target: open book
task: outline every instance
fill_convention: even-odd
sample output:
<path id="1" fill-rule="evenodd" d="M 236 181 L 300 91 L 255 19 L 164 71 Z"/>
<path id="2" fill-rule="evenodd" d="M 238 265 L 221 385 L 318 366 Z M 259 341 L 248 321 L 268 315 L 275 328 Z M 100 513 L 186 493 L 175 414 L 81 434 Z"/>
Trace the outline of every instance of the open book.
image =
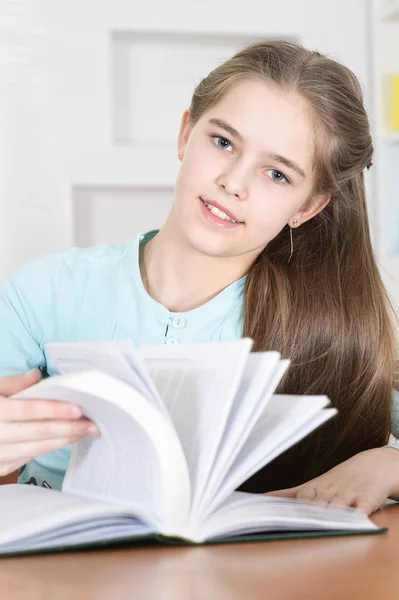
<path id="1" fill-rule="evenodd" d="M 234 491 L 250 476 L 335 414 L 326 396 L 290 396 L 273 394 L 290 363 L 275 352 L 251 353 L 252 340 L 245 338 L 237 341 L 203 344 L 142 346 L 138 350 L 129 342 L 118 342 L 49 344 L 44 348 L 61 374 L 46 379 L 16 395 L 21 398 L 47 398 L 74 402 L 82 407 L 85 415 L 96 423 L 101 433 L 99 438 L 85 438 L 74 444 L 62 492 L 26 485 L 12 485 L 0 487 L 0 554 L 33 552 L 152 538 L 173 543 L 197 543 L 299 536 L 327 535 L 381 531 L 367 517 L 352 509 L 327 508 L 298 501 Z"/>

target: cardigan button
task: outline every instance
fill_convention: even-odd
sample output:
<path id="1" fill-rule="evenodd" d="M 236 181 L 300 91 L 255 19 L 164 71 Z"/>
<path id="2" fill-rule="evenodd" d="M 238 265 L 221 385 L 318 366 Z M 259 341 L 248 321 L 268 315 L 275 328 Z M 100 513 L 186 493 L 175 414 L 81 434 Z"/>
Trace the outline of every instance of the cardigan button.
<path id="1" fill-rule="evenodd" d="M 186 324 L 186 320 L 182 317 L 178 316 L 175 316 L 172 320 L 172 326 L 177 329 L 182 329 L 184 328 Z"/>
<path id="2" fill-rule="evenodd" d="M 164 342 L 164 343 L 169 345 L 174 344 L 178 344 L 180 343 L 178 339 L 173 337 L 167 337 Z"/>

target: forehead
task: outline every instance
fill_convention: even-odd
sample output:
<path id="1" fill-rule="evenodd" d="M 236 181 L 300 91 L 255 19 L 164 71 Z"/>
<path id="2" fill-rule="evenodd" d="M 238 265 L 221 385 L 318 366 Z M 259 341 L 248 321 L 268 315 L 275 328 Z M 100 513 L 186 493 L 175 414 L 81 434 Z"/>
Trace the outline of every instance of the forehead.
<path id="1" fill-rule="evenodd" d="M 238 82 L 224 95 L 222 99 L 206 112 L 200 120 L 207 121 L 211 118 L 221 118 L 237 129 L 244 139 L 244 143 L 257 152 L 273 153 L 288 157 L 299 163 L 307 173 L 312 172 L 315 147 L 314 134 L 314 125 L 308 105 L 305 99 L 297 93 L 283 90 L 276 86 L 259 81 L 249 81 Z"/>

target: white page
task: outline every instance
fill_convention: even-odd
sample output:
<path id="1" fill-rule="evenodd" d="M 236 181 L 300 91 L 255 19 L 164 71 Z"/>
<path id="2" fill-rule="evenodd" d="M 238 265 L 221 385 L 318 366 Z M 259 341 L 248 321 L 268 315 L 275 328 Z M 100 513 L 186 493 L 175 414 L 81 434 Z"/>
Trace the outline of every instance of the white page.
<path id="1" fill-rule="evenodd" d="M 210 344 L 197 344 L 166 346 L 141 346 L 138 351 L 163 400 L 164 404 L 172 419 L 183 447 L 189 467 L 192 490 L 192 505 L 195 506 L 203 492 L 204 487 L 217 453 L 240 380 L 252 346 L 252 340 L 243 338 L 230 342 L 221 342 Z"/>
<path id="2" fill-rule="evenodd" d="M 314 503 L 299 501 L 290 499 L 266 496 L 261 494 L 252 494 L 241 492 L 233 492 L 209 518 L 199 530 L 193 533 L 193 537 L 198 541 L 228 537 L 235 535 L 265 532 L 270 531 L 299 530 L 321 530 L 374 531 L 379 529 L 367 516 L 352 508 L 346 507 L 321 506 Z"/>
<path id="3" fill-rule="evenodd" d="M 83 521 L 77 516 L 74 522 L 58 526 L 57 524 L 51 529 L 47 529 L 42 533 L 26 537 L 19 541 L 8 544 L 4 548 L 4 552 L 23 553 L 29 550 L 41 551 L 47 548 L 68 547 L 84 544 L 91 544 L 100 542 L 124 539 L 130 539 L 143 536 L 148 536 L 155 533 L 154 527 L 132 516 L 113 514 L 109 516 L 85 516 Z"/>
<path id="4" fill-rule="evenodd" d="M 289 360 L 280 360 L 280 354 L 275 352 L 264 352 L 262 353 L 252 353 L 249 358 L 244 375 L 234 401 L 215 463 L 202 498 L 200 509 L 205 509 L 207 504 L 212 501 L 213 496 L 230 467 L 251 433 L 255 424 L 266 407 L 289 365 Z"/>
<path id="5" fill-rule="evenodd" d="M 226 488 L 235 489 L 239 486 L 260 469 L 293 445 L 305 437 L 335 415 L 337 412 L 335 408 L 325 409 L 319 413 L 309 418 L 302 426 L 298 426 L 293 432 L 291 437 L 288 439 L 282 436 L 280 441 L 273 446 L 273 451 L 269 452 L 265 451 L 263 440 L 259 440 L 258 446 L 252 448 L 252 453 L 248 455 L 240 466 L 240 469 L 236 471 L 231 479 L 224 481 L 220 488 L 220 492 L 224 497 L 227 492 Z M 215 499 L 216 503 L 219 498 L 219 492 Z M 234 464 L 231 470 L 233 473 Z"/>
<path id="6" fill-rule="evenodd" d="M 0 487 L 0 502 L 2 510 L 0 512 L 0 553 L 9 551 L 20 541 L 19 548 L 27 546 L 23 541 L 29 539 L 32 544 L 35 540 L 55 538 L 56 545 L 62 545 L 62 533 L 69 532 L 73 527 L 77 531 L 91 528 L 95 529 L 96 524 L 101 527 L 101 523 L 121 523 L 121 518 L 130 516 L 130 511 L 127 507 L 115 506 L 111 504 L 83 498 L 66 493 L 34 486 L 15 484 Z M 132 533 L 139 530 L 146 532 L 154 529 L 146 525 L 141 528 L 137 527 L 137 520 L 132 516 Z"/>
<path id="7" fill-rule="evenodd" d="M 287 449 L 302 439 L 317 427 L 336 414 L 336 409 L 329 409 L 323 408 L 329 404 L 329 399 L 325 396 L 316 396 L 274 395 L 270 401 L 234 462 L 221 483 L 210 504 L 201 514 L 202 518 L 211 511 L 232 492 L 252 475 Z"/>
<path id="8" fill-rule="evenodd" d="M 81 530 L 63 533 L 61 538 L 57 536 L 44 540 L 40 537 L 39 539 L 23 541 L 3 547 L 0 546 L 0 557 L 2 553 L 24 554 L 28 551 L 34 551 L 41 552 L 45 550 L 52 549 L 62 546 L 63 549 L 68 547 L 72 549 L 76 546 L 91 544 L 97 547 L 97 543 L 100 539 L 102 546 L 104 542 L 111 542 L 117 540 L 118 543 L 124 540 L 129 541 L 135 538 L 149 535 L 154 533 L 145 523 L 136 523 L 130 519 L 124 523 L 112 522 L 109 526 L 105 526 L 101 523 L 89 523 L 88 527 Z"/>
<path id="9" fill-rule="evenodd" d="M 61 374 L 67 374 L 92 369 L 98 369 L 130 385 L 142 394 L 165 412 L 162 400 L 156 389 L 153 382 L 146 371 L 138 354 L 132 342 L 126 341 L 56 343 L 45 344 L 45 349 Z"/>
<path id="10" fill-rule="evenodd" d="M 63 485 L 64 490 L 115 502 L 128 503 L 138 514 L 174 531 L 188 520 L 190 501 L 190 486 L 189 475 L 183 451 L 171 421 L 164 416 L 138 392 L 126 384 L 99 371 L 87 371 L 70 375 L 48 378 L 14 396 L 49 398 L 74 402 L 83 408 L 84 415 L 95 422 L 102 435 L 98 438 L 85 438 L 73 445 L 71 458 Z"/>

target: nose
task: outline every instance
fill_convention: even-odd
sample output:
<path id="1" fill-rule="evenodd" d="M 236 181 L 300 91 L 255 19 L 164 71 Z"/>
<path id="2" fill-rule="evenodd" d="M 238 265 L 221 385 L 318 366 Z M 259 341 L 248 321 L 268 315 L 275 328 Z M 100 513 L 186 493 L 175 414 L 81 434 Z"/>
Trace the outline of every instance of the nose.
<path id="1" fill-rule="evenodd" d="M 242 200 L 246 199 L 248 195 L 247 185 L 245 179 L 245 175 L 242 171 L 236 168 L 224 172 L 220 175 L 217 182 L 219 187 L 227 194 L 235 197 Z"/>

